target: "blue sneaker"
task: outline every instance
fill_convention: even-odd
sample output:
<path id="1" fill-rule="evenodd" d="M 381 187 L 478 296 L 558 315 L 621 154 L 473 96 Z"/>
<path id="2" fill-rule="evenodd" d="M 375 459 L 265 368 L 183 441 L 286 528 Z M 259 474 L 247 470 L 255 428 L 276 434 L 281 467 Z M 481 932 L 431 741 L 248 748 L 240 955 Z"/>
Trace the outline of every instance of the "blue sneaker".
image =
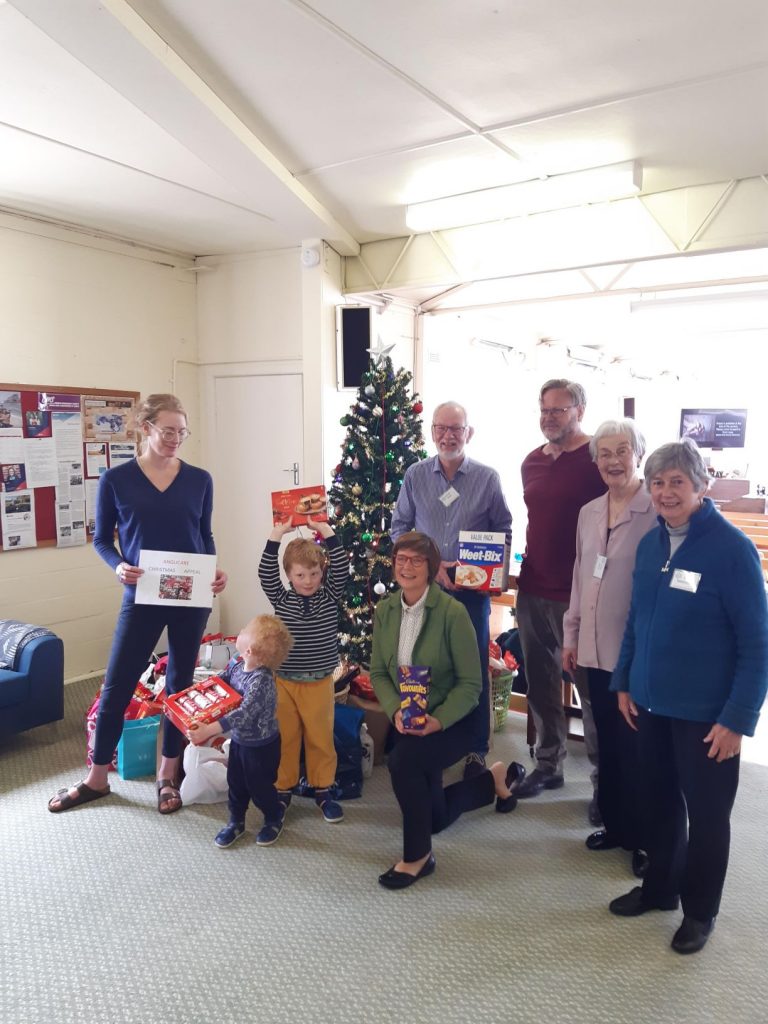
<path id="1" fill-rule="evenodd" d="M 278 820 L 270 822 L 266 821 L 256 837 L 256 844 L 259 846 L 269 846 L 274 844 L 279 838 L 283 830 L 284 824 L 284 816 Z"/>
<path id="2" fill-rule="evenodd" d="M 283 805 L 283 817 L 291 803 L 293 793 L 292 790 L 282 791 L 277 789 L 276 791 L 279 802 Z"/>
<path id="3" fill-rule="evenodd" d="M 344 816 L 342 808 L 338 802 L 329 798 L 326 790 L 325 793 L 316 797 L 316 802 L 323 815 L 324 820 L 328 823 L 337 823 L 343 820 Z"/>
<path id="4" fill-rule="evenodd" d="M 216 846 L 223 849 L 232 845 L 245 834 L 245 827 L 243 822 L 229 822 L 226 826 L 219 831 L 214 840 Z"/>

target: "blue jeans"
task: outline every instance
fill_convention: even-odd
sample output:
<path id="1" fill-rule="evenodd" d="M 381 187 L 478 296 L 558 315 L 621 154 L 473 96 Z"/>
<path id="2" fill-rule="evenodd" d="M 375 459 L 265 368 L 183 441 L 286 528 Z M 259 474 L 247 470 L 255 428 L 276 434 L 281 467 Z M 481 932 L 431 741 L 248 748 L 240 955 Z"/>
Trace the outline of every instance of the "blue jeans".
<path id="1" fill-rule="evenodd" d="M 168 629 L 169 658 L 165 681 L 166 693 L 171 694 L 191 686 L 200 644 L 210 612 L 207 608 L 164 607 L 152 605 L 137 605 L 125 599 L 118 617 L 97 716 L 93 760 L 96 765 L 110 764 L 122 731 L 124 714 L 141 675 L 144 671 L 164 628 Z M 162 755 L 172 759 L 181 753 L 184 737 L 166 717 L 164 724 Z"/>
<path id="2" fill-rule="evenodd" d="M 478 707 L 468 716 L 470 720 L 470 744 L 468 751 L 485 757 L 489 750 L 490 726 L 490 692 L 488 664 L 490 636 L 490 614 L 491 600 L 489 595 L 467 590 L 446 591 L 464 606 L 468 612 L 476 635 L 481 667 L 482 689 Z"/>

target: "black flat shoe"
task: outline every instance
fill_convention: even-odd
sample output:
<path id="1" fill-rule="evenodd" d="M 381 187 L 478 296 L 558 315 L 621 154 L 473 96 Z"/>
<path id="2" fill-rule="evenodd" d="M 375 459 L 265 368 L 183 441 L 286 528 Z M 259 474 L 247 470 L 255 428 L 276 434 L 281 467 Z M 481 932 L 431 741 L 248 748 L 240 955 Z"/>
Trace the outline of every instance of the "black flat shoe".
<path id="1" fill-rule="evenodd" d="M 523 765 L 513 761 L 509 764 L 505 778 L 505 783 L 507 787 L 511 792 L 509 797 L 496 797 L 495 809 L 497 813 L 508 813 L 512 811 L 516 808 L 518 801 L 518 796 L 516 791 L 525 778 L 526 771 Z"/>
<path id="2" fill-rule="evenodd" d="M 505 783 L 508 789 L 512 791 L 518 787 L 524 780 L 526 776 L 526 770 L 524 766 L 518 762 L 512 761 L 508 767 L 505 779 Z"/>
<path id="3" fill-rule="evenodd" d="M 631 864 L 633 874 L 640 879 L 644 878 L 649 866 L 649 858 L 645 851 L 641 849 L 637 849 L 632 852 Z"/>
<path id="4" fill-rule="evenodd" d="M 609 905 L 610 912 L 618 916 L 627 917 L 639 916 L 653 910 L 671 911 L 677 909 L 679 902 L 677 898 L 664 903 L 655 903 L 647 902 L 643 896 L 643 889 L 638 885 L 625 894 L 611 901 Z"/>
<path id="5" fill-rule="evenodd" d="M 591 851 L 601 851 L 614 849 L 620 846 L 620 843 L 616 840 L 605 830 L 599 830 L 590 834 L 585 841 L 586 847 Z"/>
<path id="6" fill-rule="evenodd" d="M 413 875 L 409 873 L 398 871 L 393 867 L 378 877 L 379 884 L 388 889 L 395 890 L 407 888 L 419 880 L 431 874 L 435 871 L 436 865 L 434 855 L 431 853 L 426 862 L 417 874 Z"/>
<path id="7" fill-rule="evenodd" d="M 715 917 L 705 922 L 700 922 L 685 915 L 682 923 L 672 939 L 671 946 L 677 953 L 685 955 L 695 953 L 701 950 L 707 942 L 715 923 Z"/>

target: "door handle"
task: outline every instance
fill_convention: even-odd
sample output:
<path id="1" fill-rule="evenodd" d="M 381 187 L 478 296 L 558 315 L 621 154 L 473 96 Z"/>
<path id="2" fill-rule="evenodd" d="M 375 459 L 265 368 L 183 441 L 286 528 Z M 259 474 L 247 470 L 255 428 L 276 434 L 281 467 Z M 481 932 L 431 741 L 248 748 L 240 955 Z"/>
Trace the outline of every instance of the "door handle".
<path id="1" fill-rule="evenodd" d="M 299 485 L 299 463 L 294 461 L 292 467 L 286 468 L 282 471 L 288 472 L 293 474 L 293 481 L 294 485 Z"/>

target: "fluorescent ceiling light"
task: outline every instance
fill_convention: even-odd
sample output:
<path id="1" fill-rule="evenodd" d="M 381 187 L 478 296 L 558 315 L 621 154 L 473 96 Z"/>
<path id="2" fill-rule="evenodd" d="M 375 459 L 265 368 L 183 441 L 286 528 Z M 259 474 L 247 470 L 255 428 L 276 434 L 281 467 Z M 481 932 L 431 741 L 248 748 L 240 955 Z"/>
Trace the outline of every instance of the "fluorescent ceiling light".
<path id="1" fill-rule="evenodd" d="M 476 224 L 534 213 L 562 209 L 583 204 L 622 198 L 638 194 L 641 188 L 642 172 L 639 161 L 629 161 L 616 164 L 558 175 L 411 204 L 406 207 L 406 224 L 411 230 L 420 232 Z"/>
<path id="2" fill-rule="evenodd" d="M 768 289 L 741 289 L 735 287 L 728 291 L 690 291 L 666 296 L 662 293 L 651 293 L 652 297 L 643 295 L 637 300 L 630 303 L 630 312 L 635 313 L 650 311 L 663 311 L 673 309 L 694 309 L 721 304 L 743 303 L 762 304 L 768 300 Z"/>

